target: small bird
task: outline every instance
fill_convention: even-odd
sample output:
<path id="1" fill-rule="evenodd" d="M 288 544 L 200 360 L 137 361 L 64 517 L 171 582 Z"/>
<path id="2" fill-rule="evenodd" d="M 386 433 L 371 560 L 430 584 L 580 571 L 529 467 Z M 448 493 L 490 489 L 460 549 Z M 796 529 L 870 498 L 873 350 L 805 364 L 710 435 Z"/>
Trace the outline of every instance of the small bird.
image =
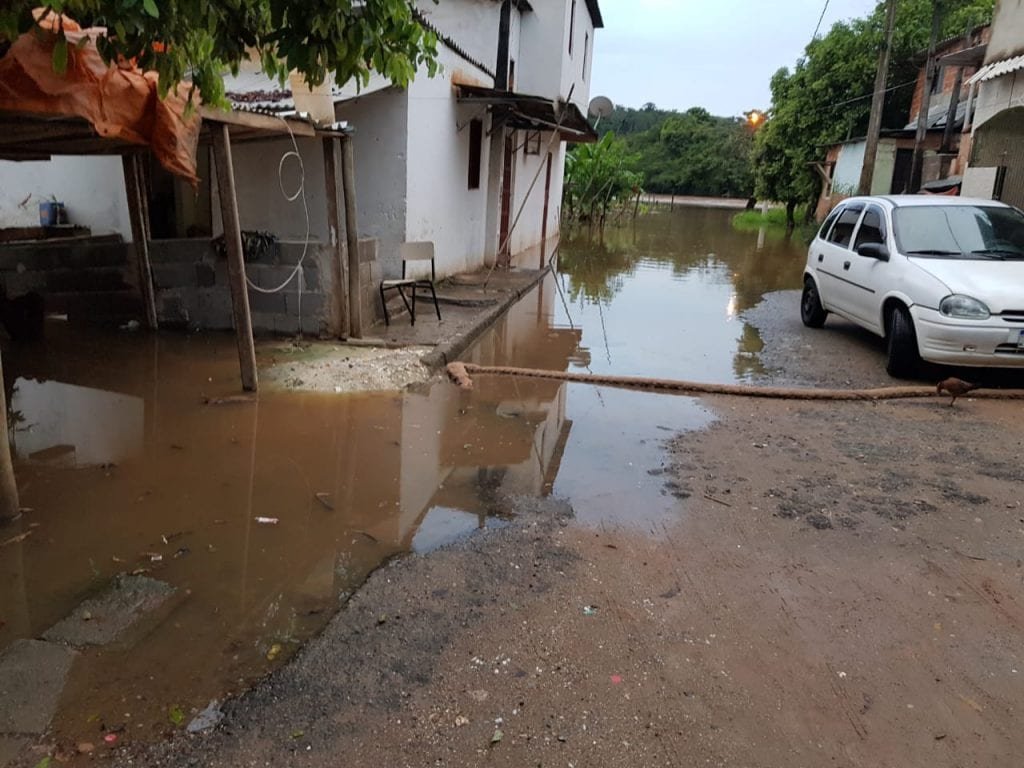
<path id="1" fill-rule="evenodd" d="M 940 394 L 944 391 L 951 395 L 950 407 L 952 407 L 957 397 L 964 395 L 974 390 L 979 389 L 977 385 L 967 382 L 955 377 L 950 377 L 937 384 L 936 393 Z"/>

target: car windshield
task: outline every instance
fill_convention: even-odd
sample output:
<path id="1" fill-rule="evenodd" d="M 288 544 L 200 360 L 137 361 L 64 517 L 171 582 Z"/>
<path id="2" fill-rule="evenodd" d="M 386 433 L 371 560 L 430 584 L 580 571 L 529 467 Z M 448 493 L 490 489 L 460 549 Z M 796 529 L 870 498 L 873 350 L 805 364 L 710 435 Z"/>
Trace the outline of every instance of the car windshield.
<path id="1" fill-rule="evenodd" d="M 906 255 L 939 258 L 990 259 L 1024 259 L 1024 214 L 1014 208 L 990 206 L 942 205 L 938 206 L 908 206 L 895 208 L 893 215 L 894 231 L 900 251 Z"/>

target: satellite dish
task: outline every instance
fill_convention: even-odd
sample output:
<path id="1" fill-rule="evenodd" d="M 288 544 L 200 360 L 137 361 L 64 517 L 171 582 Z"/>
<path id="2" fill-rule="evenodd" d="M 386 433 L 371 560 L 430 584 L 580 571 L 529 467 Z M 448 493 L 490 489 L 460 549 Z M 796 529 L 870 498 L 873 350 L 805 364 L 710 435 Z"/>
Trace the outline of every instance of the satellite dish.
<path id="1" fill-rule="evenodd" d="M 599 119 L 610 116 L 614 111 L 615 107 L 613 103 L 609 98 L 602 96 L 597 96 L 591 100 L 588 110 L 590 116 L 595 117 Z"/>

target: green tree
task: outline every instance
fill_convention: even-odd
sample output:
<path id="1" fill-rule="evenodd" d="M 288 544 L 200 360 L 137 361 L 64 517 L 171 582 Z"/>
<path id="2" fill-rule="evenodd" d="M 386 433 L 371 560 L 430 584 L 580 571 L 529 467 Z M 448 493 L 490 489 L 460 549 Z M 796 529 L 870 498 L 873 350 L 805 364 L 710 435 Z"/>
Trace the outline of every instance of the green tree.
<path id="1" fill-rule="evenodd" d="M 786 202 L 791 224 L 796 204 L 807 202 L 811 214 L 821 186 L 812 164 L 822 159 L 822 147 L 866 132 L 879 49 L 883 38 L 885 4 L 883 0 L 868 17 L 835 24 L 825 36 L 812 41 L 793 69 L 783 68 L 771 80 L 772 103 L 770 118 L 757 134 L 754 155 L 757 196 Z M 916 55 L 927 47 L 931 28 L 932 0 L 899 0 L 888 85 L 892 90 L 887 96 L 883 120 L 883 127 L 902 127 L 908 122 L 909 108 L 920 60 Z M 942 37 L 963 34 L 967 28 L 990 21 L 994 0 L 938 0 L 942 14 Z"/>
<path id="2" fill-rule="evenodd" d="M 407 0 L 171 0 L 55 0 L 43 7 L 67 15 L 84 26 L 106 26 L 109 34 L 98 41 L 99 50 L 108 62 L 121 57 L 136 59 L 142 68 L 158 71 L 164 92 L 186 79 L 191 80 L 207 103 L 225 105 L 222 75 L 227 70 L 237 73 L 239 64 L 254 51 L 267 75 L 282 79 L 292 70 L 300 72 L 310 84 L 321 84 L 329 73 L 341 84 L 354 78 L 366 84 L 372 69 L 399 85 L 407 84 L 423 64 L 432 76 L 437 70 L 436 36 L 419 23 L 414 6 Z M 17 0 L 0 10 L 0 56 L 11 39 L 35 26 L 31 10 L 41 4 L 30 0 Z M 55 48 L 54 63 L 58 71 L 68 50 L 62 36 Z"/>
<path id="3" fill-rule="evenodd" d="M 610 208 L 616 203 L 633 198 L 640 190 L 641 176 L 630 169 L 633 160 L 628 154 L 625 142 L 608 132 L 596 143 L 579 145 L 567 154 L 563 195 L 565 214 L 570 220 L 587 221 L 604 226 Z"/>

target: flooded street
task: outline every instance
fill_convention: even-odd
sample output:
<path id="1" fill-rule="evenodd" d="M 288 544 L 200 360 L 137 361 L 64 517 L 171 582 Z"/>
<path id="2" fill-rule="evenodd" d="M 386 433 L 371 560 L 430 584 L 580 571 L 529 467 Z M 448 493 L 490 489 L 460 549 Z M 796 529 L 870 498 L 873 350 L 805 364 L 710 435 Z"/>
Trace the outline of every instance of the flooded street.
<path id="1" fill-rule="evenodd" d="M 680 516 L 679 493 L 661 479 L 668 438 L 709 425 L 713 417 L 697 400 L 545 381 L 481 377 L 471 393 L 441 382 L 399 393 L 356 395 L 266 392 L 255 403 L 203 404 L 237 391 L 237 361 L 231 336 L 103 333 L 52 323 L 41 346 L 3 350 L 16 474 L 25 514 L 1 528 L 0 583 L 0 650 L 17 639 L 40 637 L 123 572 L 152 577 L 173 586 L 174 593 L 110 644 L 82 645 L 60 699 L 52 730 L 59 740 L 100 741 L 106 732 L 127 740 L 154 739 L 179 728 L 212 699 L 243 690 L 316 634 L 373 569 L 395 554 L 430 551 L 483 527 L 499 527 L 510 517 L 509 497 L 551 495 L 569 500 L 582 524 L 646 528 Z M 594 242 L 579 236 L 562 241 L 559 270 L 514 307 L 466 356 L 475 363 L 731 382 L 750 380 L 760 374 L 760 337 L 738 317 L 770 290 L 798 288 L 804 253 L 801 244 L 731 229 L 731 211 L 694 208 L 654 214 Z"/>

